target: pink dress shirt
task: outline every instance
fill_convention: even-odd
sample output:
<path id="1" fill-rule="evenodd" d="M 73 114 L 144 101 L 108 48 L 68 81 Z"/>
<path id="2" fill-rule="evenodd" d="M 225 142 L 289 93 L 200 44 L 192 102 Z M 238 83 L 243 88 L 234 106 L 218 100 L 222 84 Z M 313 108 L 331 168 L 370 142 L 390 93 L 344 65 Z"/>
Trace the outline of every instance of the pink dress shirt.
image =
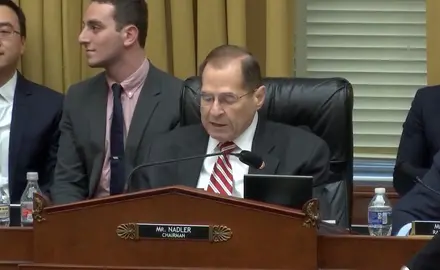
<path id="1" fill-rule="evenodd" d="M 131 75 L 126 79 L 120 83 L 123 88 L 121 99 L 124 117 L 124 138 L 127 138 L 132 118 L 141 90 L 143 86 L 149 70 L 149 63 L 147 59 L 145 60 L 138 70 Z M 110 179 L 110 130 L 112 118 L 113 106 L 113 93 L 111 89 L 111 86 L 114 82 L 109 79 L 107 81 L 109 87 L 107 105 L 107 120 L 106 125 L 105 148 L 105 156 L 101 176 L 100 181 L 96 195 L 96 197 L 103 197 L 109 195 Z"/>

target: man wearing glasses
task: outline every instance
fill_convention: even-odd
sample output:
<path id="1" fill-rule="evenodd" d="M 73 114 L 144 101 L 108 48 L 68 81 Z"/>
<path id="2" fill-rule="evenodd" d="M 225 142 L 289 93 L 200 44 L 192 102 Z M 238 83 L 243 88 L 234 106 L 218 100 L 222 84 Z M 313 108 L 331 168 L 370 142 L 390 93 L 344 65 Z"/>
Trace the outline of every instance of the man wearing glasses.
<path id="1" fill-rule="evenodd" d="M 26 20 L 22 10 L 11 0 L 0 0 L 0 187 L 10 194 L 11 203 L 16 204 L 20 202 L 21 195 L 27 185 L 26 172 L 39 172 L 39 184 L 43 192 L 47 192 L 53 177 L 59 134 L 58 125 L 60 120 L 63 100 L 63 95 L 55 91 L 27 80 L 16 68 L 25 49 L 26 29 Z M 11 221 L 12 225 L 19 220 L 12 217 Z"/>
<path id="2" fill-rule="evenodd" d="M 258 111 L 262 106 L 265 99 L 265 88 L 263 84 L 259 64 L 255 58 L 243 48 L 231 45 L 223 45 L 210 52 L 200 67 L 201 83 L 201 91 L 198 98 L 201 116 L 201 125 L 193 125 L 179 128 L 157 139 L 150 148 L 143 163 L 221 152 L 230 153 L 246 150 L 251 151 L 263 158 L 266 164 L 264 174 L 305 175 L 313 176 L 316 184 L 325 182 L 328 176 L 329 150 L 325 142 L 317 136 L 302 129 L 268 121 L 258 116 Z M 230 196 L 243 197 L 243 176 L 248 173 L 249 167 L 238 160 L 237 156 L 227 155 L 217 156 L 161 166 L 150 167 L 135 174 L 131 186 L 133 190 L 139 190 L 180 184 Z"/>

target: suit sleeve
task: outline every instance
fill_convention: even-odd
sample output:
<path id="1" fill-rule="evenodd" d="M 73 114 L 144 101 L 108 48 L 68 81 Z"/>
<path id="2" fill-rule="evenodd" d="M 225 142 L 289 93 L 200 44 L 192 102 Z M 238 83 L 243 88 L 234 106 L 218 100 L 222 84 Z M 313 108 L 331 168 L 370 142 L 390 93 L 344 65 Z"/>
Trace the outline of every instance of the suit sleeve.
<path id="1" fill-rule="evenodd" d="M 172 162 L 159 165 L 158 164 L 142 168 L 134 174 L 129 189 L 130 192 L 159 188 L 170 186 L 180 183 L 180 176 L 177 171 L 179 166 L 184 166 L 186 165 L 178 162 Z M 180 134 L 173 131 L 167 133 L 156 137 L 150 145 L 146 149 L 139 153 L 142 159 L 141 164 L 148 164 L 180 158 L 180 148 L 178 145 L 182 142 Z M 185 169 L 191 170 L 198 169 L 189 166 Z M 176 145 L 175 142 L 179 142 Z"/>
<path id="2" fill-rule="evenodd" d="M 436 234 L 416 255 L 411 259 L 407 265 L 408 269 L 413 270 L 438 270 L 440 263 L 440 234 Z"/>
<path id="3" fill-rule="evenodd" d="M 308 159 L 307 164 L 305 168 L 302 173 L 305 175 L 309 175 L 313 176 L 314 180 L 314 186 L 313 194 L 314 198 L 318 198 L 320 211 L 321 219 L 333 219 L 329 216 L 331 211 L 330 203 L 326 197 L 326 193 L 325 184 L 328 180 L 330 175 L 330 151 L 327 145 L 323 140 L 319 140 L 315 145 L 314 149 Z"/>
<path id="4" fill-rule="evenodd" d="M 51 129 L 51 133 L 49 139 L 47 154 L 47 158 L 45 163 L 42 180 L 45 181 L 39 185 L 43 193 L 47 195 L 50 199 L 50 188 L 53 184 L 54 176 L 54 172 L 57 160 L 57 155 L 59 143 L 60 134 L 59 127 L 60 122 L 62 113 L 62 103 L 59 108 L 61 108 L 57 112 L 54 118 Z"/>
<path id="5" fill-rule="evenodd" d="M 429 190 L 421 185 L 416 184 L 413 189 L 400 199 L 394 207 L 393 214 L 393 220 L 392 233 L 394 235 L 406 224 L 416 220 L 440 220 L 440 196 L 434 192 Z M 434 164 L 422 180 L 426 185 L 435 190 L 440 191 L 440 173 L 439 169 L 440 163 L 440 151 L 436 158 L 438 164 Z"/>
<path id="6" fill-rule="evenodd" d="M 183 88 L 183 81 L 177 78 L 173 78 L 173 79 L 170 83 L 170 89 L 176 90 L 177 94 L 175 95 L 177 98 L 177 102 L 178 106 L 176 108 L 174 113 L 175 117 L 171 124 L 170 129 L 170 131 L 175 129 L 181 126 L 181 115 L 183 115 L 181 100 L 182 97 L 181 92 Z"/>
<path id="7" fill-rule="evenodd" d="M 400 169 L 400 164 L 405 163 L 411 164 L 418 176 L 423 177 L 428 171 L 430 164 L 425 137 L 422 114 L 423 102 L 420 90 L 416 94 L 403 126 L 403 129 L 396 160 L 396 165 L 394 169 L 393 180 L 393 184 L 396 191 L 402 196 L 406 194 L 414 185 L 412 176 L 408 175 Z"/>
<path id="8" fill-rule="evenodd" d="M 63 204 L 75 202 L 83 200 L 87 198 L 88 186 L 87 174 L 86 173 L 83 161 L 80 157 L 73 130 L 71 118 L 70 116 L 72 108 L 72 97 L 71 95 L 73 90 L 69 90 L 65 100 L 60 126 L 60 136 L 58 153 L 56 166 L 55 169 L 54 182 L 51 189 L 52 202 L 55 204 Z"/>
<path id="9" fill-rule="evenodd" d="M 129 181 L 128 186 L 128 192 L 135 192 L 143 190 L 147 190 L 151 188 L 149 177 L 149 167 L 140 167 L 133 171 L 131 178 Z M 141 156 L 139 164 L 147 164 L 152 162 L 152 158 L 151 154 L 153 149 L 156 145 L 157 139 L 153 143 L 149 144 L 147 148 L 140 151 L 139 154 Z"/>

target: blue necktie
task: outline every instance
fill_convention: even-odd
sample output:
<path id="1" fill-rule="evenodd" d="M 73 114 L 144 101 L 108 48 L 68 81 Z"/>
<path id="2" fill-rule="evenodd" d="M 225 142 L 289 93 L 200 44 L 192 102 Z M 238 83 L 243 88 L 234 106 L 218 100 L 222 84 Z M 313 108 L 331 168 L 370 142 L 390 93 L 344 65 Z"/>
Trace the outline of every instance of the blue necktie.
<path id="1" fill-rule="evenodd" d="M 122 86 L 116 83 L 112 85 L 114 107 L 113 108 L 113 113 L 111 125 L 110 136 L 110 156 L 111 168 L 110 191 L 111 195 L 123 193 L 125 184 L 124 178 L 124 124 L 123 111 L 121 99 L 121 94 L 123 90 Z"/>

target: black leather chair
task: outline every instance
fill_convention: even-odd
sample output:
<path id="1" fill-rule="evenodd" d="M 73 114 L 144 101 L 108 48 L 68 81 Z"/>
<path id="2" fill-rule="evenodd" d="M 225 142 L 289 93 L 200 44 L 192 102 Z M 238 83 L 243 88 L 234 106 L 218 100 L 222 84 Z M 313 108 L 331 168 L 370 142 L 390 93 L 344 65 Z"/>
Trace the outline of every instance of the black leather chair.
<path id="1" fill-rule="evenodd" d="M 347 80 L 340 78 L 313 79 L 309 78 L 265 78 L 264 83 L 267 89 L 265 103 L 259 114 L 272 121 L 285 123 L 294 126 L 308 126 L 311 131 L 326 141 L 331 151 L 331 183 L 326 184 L 327 198 L 331 203 L 331 211 L 328 215 L 335 219 L 338 225 L 349 228 L 351 224 L 353 193 L 353 130 L 352 125 L 353 93 L 352 86 Z M 181 126 L 200 123 L 200 114 L 195 95 L 200 89 L 200 78 L 195 76 L 187 79 L 182 90 L 181 121 Z"/>

